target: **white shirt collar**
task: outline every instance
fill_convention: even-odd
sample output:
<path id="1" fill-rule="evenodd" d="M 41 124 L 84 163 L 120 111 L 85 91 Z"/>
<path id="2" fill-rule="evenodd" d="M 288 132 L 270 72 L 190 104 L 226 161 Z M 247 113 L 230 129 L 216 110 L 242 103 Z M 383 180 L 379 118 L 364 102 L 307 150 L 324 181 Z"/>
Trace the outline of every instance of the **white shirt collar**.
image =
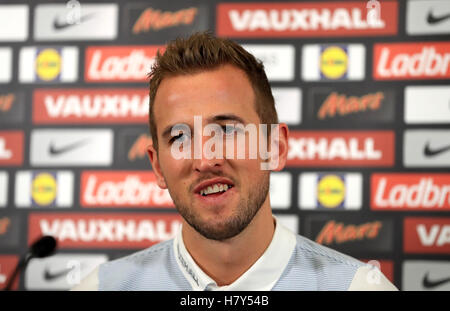
<path id="1" fill-rule="evenodd" d="M 181 225 L 173 243 L 176 261 L 184 275 L 191 285 L 193 290 L 206 290 L 259 291 L 264 291 L 271 290 L 280 277 L 287 265 L 290 259 L 296 244 L 296 239 L 295 234 L 285 227 L 274 217 L 276 222 L 275 231 L 271 242 L 261 257 L 243 274 L 231 284 L 224 286 L 218 286 L 215 281 L 206 274 L 195 262 L 185 247 L 182 236 Z"/>

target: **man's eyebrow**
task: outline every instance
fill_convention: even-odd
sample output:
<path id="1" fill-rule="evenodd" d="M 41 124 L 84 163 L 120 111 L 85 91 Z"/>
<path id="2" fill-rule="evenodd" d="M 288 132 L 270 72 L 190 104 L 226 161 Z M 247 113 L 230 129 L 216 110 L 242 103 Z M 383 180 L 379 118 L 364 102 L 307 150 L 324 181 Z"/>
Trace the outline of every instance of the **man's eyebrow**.
<path id="1" fill-rule="evenodd" d="M 208 123 L 212 123 L 220 121 L 236 121 L 240 123 L 245 124 L 245 122 L 243 119 L 236 115 L 232 114 L 220 114 L 222 115 L 217 115 L 209 118 L 207 119 Z"/>

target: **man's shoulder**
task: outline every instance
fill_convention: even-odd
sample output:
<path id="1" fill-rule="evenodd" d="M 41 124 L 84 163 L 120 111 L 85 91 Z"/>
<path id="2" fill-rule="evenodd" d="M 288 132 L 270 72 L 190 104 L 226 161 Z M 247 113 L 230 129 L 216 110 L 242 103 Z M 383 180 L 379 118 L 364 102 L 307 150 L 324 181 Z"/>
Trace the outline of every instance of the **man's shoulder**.
<path id="1" fill-rule="evenodd" d="M 104 263 L 99 267 L 104 268 L 110 268 L 115 266 L 130 265 L 143 265 L 147 266 L 158 263 L 161 259 L 161 257 L 165 257 L 169 256 L 172 251 L 173 243 L 173 239 L 169 239 L 171 240 L 164 241 L 142 250 L 138 251 L 126 256 L 113 260 Z"/>
<path id="2" fill-rule="evenodd" d="M 379 290 L 383 291 L 390 290 L 397 290 L 393 284 L 384 276 L 378 268 L 364 263 L 352 257 L 320 244 L 300 235 L 296 235 L 296 246 L 289 264 L 282 278 L 283 282 L 279 282 L 281 288 L 284 284 L 299 284 L 297 289 L 306 290 Z"/>
<path id="3" fill-rule="evenodd" d="M 307 258 L 311 260 L 318 261 L 324 264 L 336 266 L 346 266 L 356 268 L 356 269 L 364 265 L 364 263 L 352 257 L 320 244 L 298 234 L 296 237 L 297 242 L 296 247 L 297 251 L 296 254 Z"/>
<path id="4" fill-rule="evenodd" d="M 108 290 L 131 289 L 137 288 L 128 288 L 128 284 L 136 284 L 137 279 L 147 283 L 149 281 L 144 278 L 153 278 L 157 275 L 163 274 L 165 269 L 169 269 L 174 262 L 173 255 L 173 239 L 171 239 L 154 245 L 145 249 L 138 251 L 126 256 L 106 262 L 100 265 L 73 290 Z"/>

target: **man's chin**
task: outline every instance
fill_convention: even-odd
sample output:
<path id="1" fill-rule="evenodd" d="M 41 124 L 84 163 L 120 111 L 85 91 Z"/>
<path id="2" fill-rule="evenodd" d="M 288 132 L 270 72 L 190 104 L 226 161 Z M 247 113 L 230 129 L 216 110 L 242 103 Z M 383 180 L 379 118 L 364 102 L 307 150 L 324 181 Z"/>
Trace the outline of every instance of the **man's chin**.
<path id="1" fill-rule="evenodd" d="M 218 220 L 210 219 L 206 221 L 193 221 L 189 224 L 201 235 L 207 239 L 219 241 L 222 241 L 233 238 L 239 234 L 248 226 L 249 220 L 237 219 L 231 217 L 225 222 L 223 218 Z"/>

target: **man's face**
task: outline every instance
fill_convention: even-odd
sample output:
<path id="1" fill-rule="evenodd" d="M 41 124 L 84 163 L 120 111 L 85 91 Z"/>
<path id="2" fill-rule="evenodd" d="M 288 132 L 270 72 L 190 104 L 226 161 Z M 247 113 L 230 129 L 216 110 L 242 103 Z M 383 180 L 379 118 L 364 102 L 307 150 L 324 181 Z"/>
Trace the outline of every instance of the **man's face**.
<path id="1" fill-rule="evenodd" d="M 259 156 L 255 159 L 249 159 L 248 133 L 246 136 L 246 159 L 225 158 L 225 141 L 235 134 L 224 135 L 224 159 L 207 159 L 202 151 L 202 159 L 175 159 L 171 151 L 175 139 L 190 140 L 192 151 L 194 147 L 194 129 L 201 138 L 197 144 L 201 144 L 200 150 L 204 150 L 204 145 L 212 136 L 203 136 L 203 128 L 194 128 L 194 116 L 201 116 L 202 126 L 213 123 L 225 127 L 226 124 L 254 124 L 258 127 L 260 120 L 254 105 L 255 99 L 253 90 L 244 72 L 231 65 L 225 65 L 217 69 L 189 75 L 182 75 L 163 79 L 160 85 L 154 103 L 154 116 L 156 123 L 158 138 L 158 153 L 149 149 L 152 164 L 160 187 L 168 189 L 179 212 L 188 223 L 206 238 L 217 240 L 228 239 L 240 233 L 251 221 L 264 202 L 268 205 L 269 171 L 261 170 L 261 160 Z M 185 124 L 191 128 L 191 137 L 185 136 L 174 138 L 168 130 L 177 124 Z M 220 192 L 205 194 L 217 191 L 216 185 Z"/>

